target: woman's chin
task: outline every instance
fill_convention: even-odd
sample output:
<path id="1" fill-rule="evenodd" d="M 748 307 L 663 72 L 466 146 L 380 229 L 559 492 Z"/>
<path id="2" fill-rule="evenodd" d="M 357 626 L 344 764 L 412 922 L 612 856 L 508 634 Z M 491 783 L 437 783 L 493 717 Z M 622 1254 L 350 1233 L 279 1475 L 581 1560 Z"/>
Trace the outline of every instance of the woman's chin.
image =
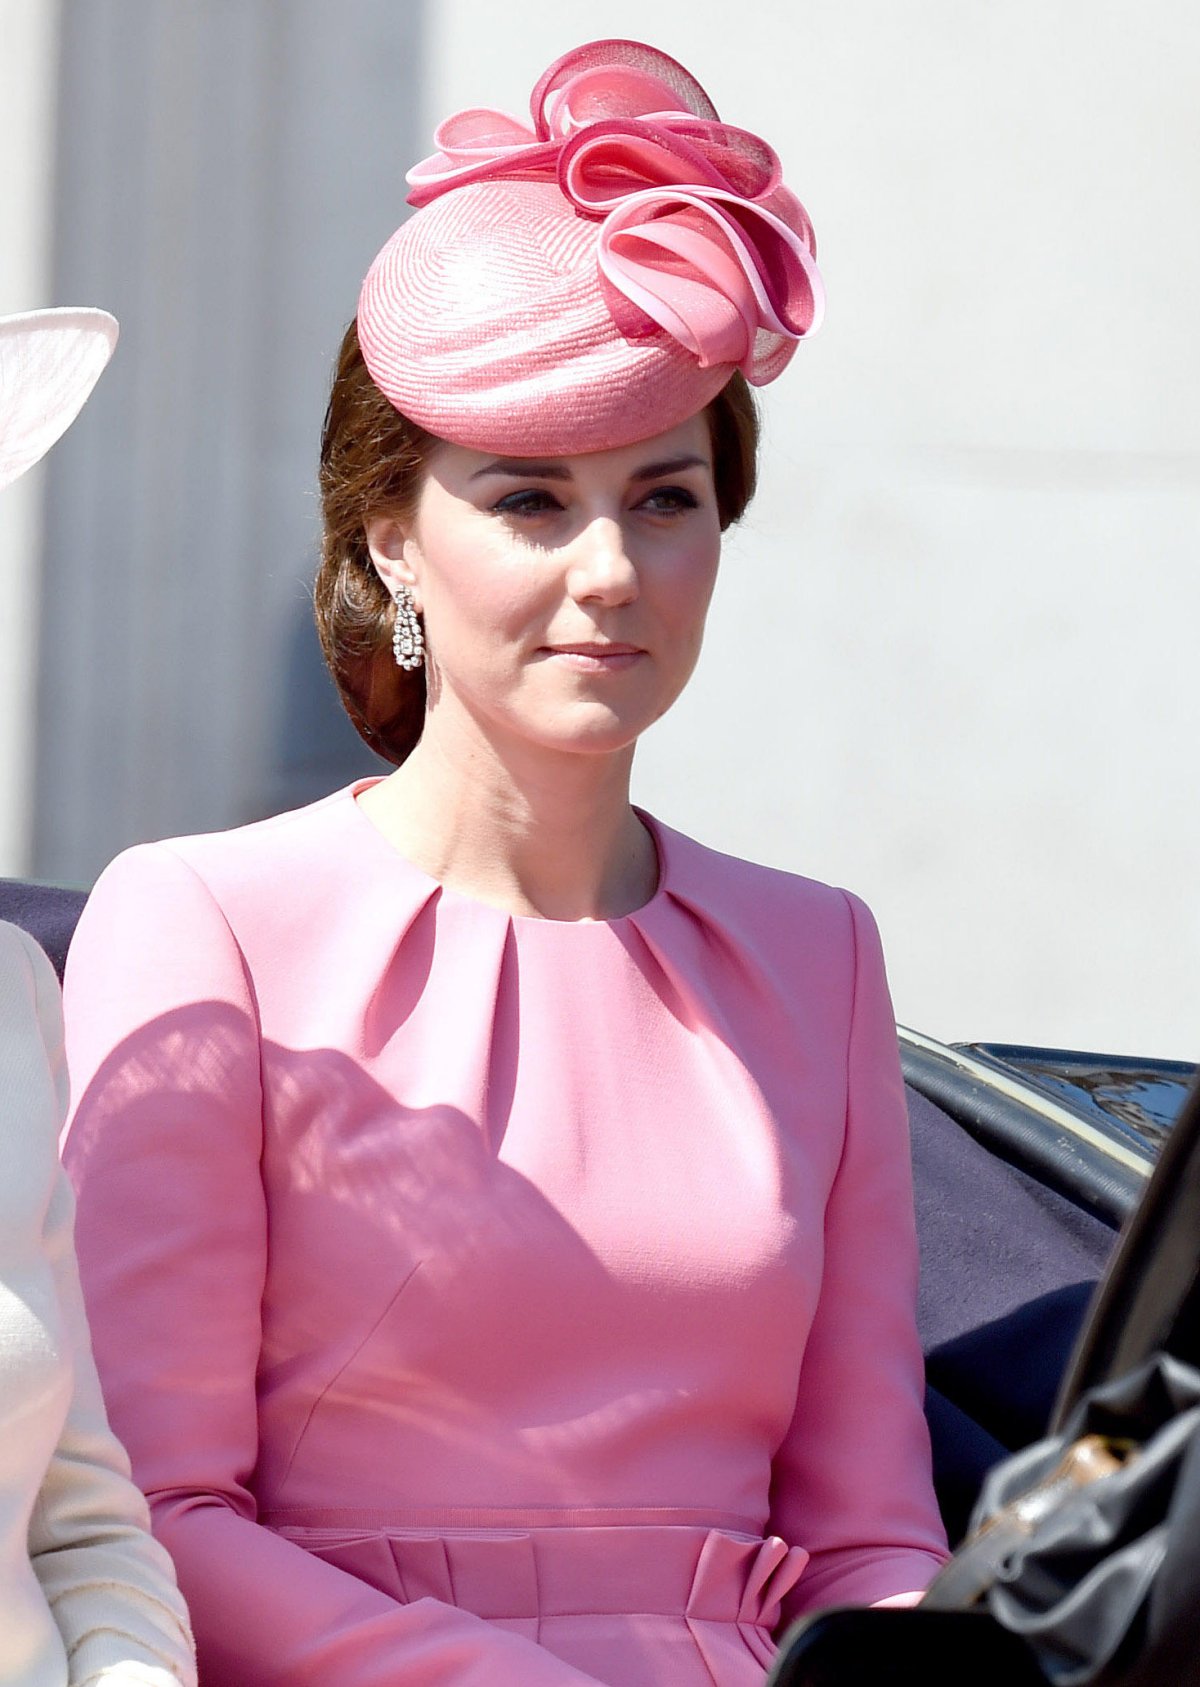
<path id="1" fill-rule="evenodd" d="M 615 754 L 630 749 L 655 717 L 643 711 L 622 712 L 600 704 L 582 706 L 576 704 L 555 719 L 526 723 L 525 737 L 549 751 L 599 756 Z"/>

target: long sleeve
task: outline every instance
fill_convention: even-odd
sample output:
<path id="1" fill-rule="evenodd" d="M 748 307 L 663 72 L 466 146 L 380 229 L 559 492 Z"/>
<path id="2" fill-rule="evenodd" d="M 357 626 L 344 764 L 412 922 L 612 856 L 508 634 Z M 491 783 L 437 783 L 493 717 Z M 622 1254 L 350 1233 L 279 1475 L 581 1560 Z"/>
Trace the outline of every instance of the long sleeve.
<path id="1" fill-rule="evenodd" d="M 63 1680 L 76 1687 L 102 1681 L 109 1687 L 192 1687 L 196 1674 L 186 1615 L 166 1553 L 150 1536 L 145 1501 L 130 1479 L 128 1462 L 107 1423 L 89 1342 L 72 1243 L 72 1194 L 56 1154 L 57 1132 L 67 1100 L 58 986 L 48 962 L 37 946 L 16 928 L 0 925 L 0 1088 L 6 1117 L 3 1121 L 5 1188 L 3 1285 L 38 1329 L 6 1328 L 0 1341 L 0 1379 L 5 1457 L 8 1500 L 23 1479 L 31 1498 L 23 1546 L 49 1616 L 40 1642 L 32 1637 L 38 1608 L 0 1588 L 0 1675 L 8 1648 L 41 1650 L 45 1670 L 47 1642 L 66 1659 Z M 41 1373 L 32 1349 L 58 1355 L 52 1375 Z"/>
<path id="2" fill-rule="evenodd" d="M 75 1106 L 64 1152 L 79 1200 L 78 1246 L 97 1354 L 111 1413 L 150 1501 L 156 1532 L 172 1553 L 190 1605 L 202 1672 L 225 1687 L 330 1687 L 587 1687 L 592 1680 L 531 1642 L 432 1598 L 402 1603 L 259 1525 L 252 1481 L 259 1452 L 256 1395 L 269 1238 L 267 1198 L 261 1169 L 264 1152 L 262 1054 L 254 987 L 228 923 L 207 887 L 170 846 L 147 846 L 118 859 L 98 883 L 76 933 L 66 977 L 68 1049 Z"/>
<path id="3" fill-rule="evenodd" d="M 876 926 L 865 906 L 848 896 L 854 944 L 854 984 L 847 1052 L 847 1102 L 843 1151 L 825 1215 L 824 1259 L 819 1302 L 804 1353 L 792 1425 L 772 1464 L 771 1527 L 784 1538 L 806 1546 L 810 1562 L 784 1615 L 834 1603 L 876 1603 L 923 1589 L 947 1555 L 932 1488 L 928 1437 L 922 1410 L 923 1366 L 915 1325 L 917 1254 L 906 1112 L 894 1021 Z"/>

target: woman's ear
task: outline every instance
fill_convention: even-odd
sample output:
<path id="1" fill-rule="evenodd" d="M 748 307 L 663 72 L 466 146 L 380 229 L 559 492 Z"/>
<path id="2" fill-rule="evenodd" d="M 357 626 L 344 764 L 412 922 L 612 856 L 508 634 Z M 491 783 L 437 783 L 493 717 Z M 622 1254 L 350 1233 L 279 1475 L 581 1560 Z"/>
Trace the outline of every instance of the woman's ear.
<path id="1" fill-rule="evenodd" d="M 393 516 L 380 515 L 369 518 L 365 525 L 365 534 L 371 559 L 376 571 L 391 595 L 401 586 L 412 588 L 419 609 L 419 584 L 418 569 L 414 564 L 419 562 L 419 551 L 405 524 Z"/>

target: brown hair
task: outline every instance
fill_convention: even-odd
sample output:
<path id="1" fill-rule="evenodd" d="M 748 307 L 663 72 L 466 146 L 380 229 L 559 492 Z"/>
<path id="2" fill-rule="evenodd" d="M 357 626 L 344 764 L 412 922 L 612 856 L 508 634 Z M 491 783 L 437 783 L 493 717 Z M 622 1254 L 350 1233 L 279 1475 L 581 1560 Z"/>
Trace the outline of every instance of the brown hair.
<path id="1" fill-rule="evenodd" d="M 395 608 L 372 563 L 365 534 L 367 520 L 377 515 L 412 516 L 427 463 L 440 441 L 393 408 L 368 374 L 353 321 L 341 345 L 322 433 L 319 480 L 324 524 L 321 557 L 314 589 L 315 616 L 323 654 L 351 720 L 369 747 L 398 766 L 414 748 L 424 726 L 425 671 L 402 671 L 393 660 L 391 642 Z M 718 510 L 722 531 L 742 515 L 756 488 L 759 421 L 755 399 L 743 376 L 737 372 L 708 408 Z"/>

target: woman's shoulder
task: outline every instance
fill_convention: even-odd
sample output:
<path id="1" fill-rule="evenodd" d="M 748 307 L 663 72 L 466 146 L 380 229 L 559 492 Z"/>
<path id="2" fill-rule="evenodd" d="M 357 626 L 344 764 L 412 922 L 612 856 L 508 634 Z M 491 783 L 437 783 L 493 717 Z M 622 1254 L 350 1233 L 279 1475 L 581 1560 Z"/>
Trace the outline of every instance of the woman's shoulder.
<path id="1" fill-rule="evenodd" d="M 34 938 L 21 927 L 0 918 L 0 964 L 5 978 L 20 976 L 49 988 L 54 982 L 52 965 Z"/>
<path id="2" fill-rule="evenodd" d="M 0 1195 L 0 1229 L 9 1234 L 22 1220 L 21 1206 L 14 1208 L 9 1196 L 24 1198 L 32 1188 L 47 1194 L 52 1181 L 57 1133 L 66 1104 L 66 1076 L 63 1062 L 61 1000 L 57 979 L 50 962 L 35 941 L 20 928 L 0 920 L 0 1093 L 5 1101 L 0 1113 L 0 1158 L 5 1168 L 5 1193 Z M 40 1221 L 42 1214 L 30 1208 L 23 1217 Z"/>
<path id="3" fill-rule="evenodd" d="M 37 942 L 24 929 L 0 919 L 0 1030 L 6 1045 L 14 1039 L 37 1036 L 50 1051 L 60 1038 L 60 991 L 52 964 Z"/>
<path id="4" fill-rule="evenodd" d="M 161 994 L 169 986 L 183 997 L 220 978 L 231 991 L 239 990 L 244 971 L 273 955 L 280 965 L 307 950 L 320 934 L 337 934 L 356 900 L 371 908 L 371 877 L 383 873 L 370 854 L 373 836 L 360 819 L 352 785 L 314 803 L 232 829 L 137 844 L 118 855 L 98 877 L 76 928 L 65 973 L 69 1014 L 82 978 L 89 979 L 89 1000 L 96 977 L 111 979 L 118 970 Z"/>
<path id="5" fill-rule="evenodd" d="M 825 1009 L 837 1015 L 851 1010 L 862 978 L 881 980 L 884 976 L 883 956 L 874 920 L 862 900 L 842 888 L 799 873 L 733 856 L 654 823 L 664 870 L 658 931 L 661 949 L 671 947 L 689 968 L 755 985 L 790 1012 L 811 1018 L 816 990 Z"/>
<path id="6" fill-rule="evenodd" d="M 848 932 L 858 919 L 872 919 L 861 898 L 843 888 L 797 872 L 726 853 L 655 821 L 651 822 L 663 863 L 665 887 L 673 897 L 715 917 L 747 922 L 766 933 L 795 931 L 797 922 L 826 924 Z"/>
<path id="7" fill-rule="evenodd" d="M 153 897 L 157 888 L 173 896 L 186 895 L 189 888 L 223 906 L 266 898 L 274 901 L 290 887 L 316 888 L 321 877 L 345 878 L 346 837 L 355 820 L 354 786 L 348 786 L 309 804 L 228 829 L 173 837 L 134 845 L 120 853 L 103 871 L 92 894 L 111 898 L 126 892 L 138 898 Z"/>

